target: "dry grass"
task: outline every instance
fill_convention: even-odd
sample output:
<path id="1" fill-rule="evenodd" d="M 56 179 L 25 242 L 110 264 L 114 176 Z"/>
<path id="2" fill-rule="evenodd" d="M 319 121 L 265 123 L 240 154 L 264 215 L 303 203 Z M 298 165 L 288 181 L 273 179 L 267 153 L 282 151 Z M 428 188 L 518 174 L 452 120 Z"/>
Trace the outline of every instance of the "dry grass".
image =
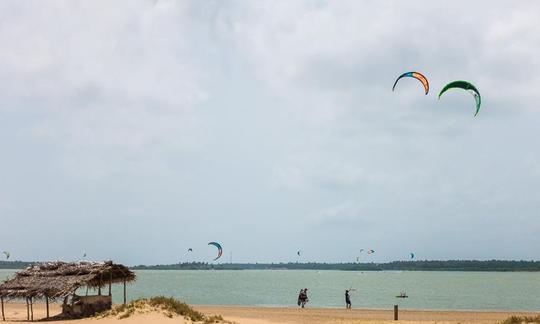
<path id="1" fill-rule="evenodd" d="M 534 317 L 530 316 L 512 316 L 508 318 L 500 324 L 540 324 L 540 315 Z"/>
<path id="2" fill-rule="evenodd" d="M 178 300 L 171 297 L 158 296 L 147 299 L 137 299 L 125 305 L 114 306 L 111 310 L 99 314 L 96 316 L 100 318 L 109 317 L 116 317 L 119 319 L 127 318 L 137 313 L 144 314 L 144 313 L 157 312 L 161 313 L 170 318 L 177 316 L 181 316 L 194 322 L 200 322 L 205 324 L 220 323 L 232 323 L 223 319 L 222 316 L 218 315 L 207 316 L 195 310 L 188 305 Z"/>

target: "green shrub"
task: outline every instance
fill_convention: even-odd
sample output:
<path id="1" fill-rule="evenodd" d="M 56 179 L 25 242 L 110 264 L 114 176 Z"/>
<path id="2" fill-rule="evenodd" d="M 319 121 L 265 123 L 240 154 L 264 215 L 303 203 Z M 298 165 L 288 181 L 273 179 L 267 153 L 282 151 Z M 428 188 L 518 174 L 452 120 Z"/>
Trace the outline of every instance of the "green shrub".
<path id="1" fill-rule="evenodd" d="M 188 318 L 193 321 L 202 321 L 206 318 L 202 313 L 198 312 L 188 305 L 182 302 L 171 297 L 157 296 L 158 297 L 153 297 L 148 300 L 147 301 L 150 306 L 157 307 L 174 314 L 183 316 Z"/>

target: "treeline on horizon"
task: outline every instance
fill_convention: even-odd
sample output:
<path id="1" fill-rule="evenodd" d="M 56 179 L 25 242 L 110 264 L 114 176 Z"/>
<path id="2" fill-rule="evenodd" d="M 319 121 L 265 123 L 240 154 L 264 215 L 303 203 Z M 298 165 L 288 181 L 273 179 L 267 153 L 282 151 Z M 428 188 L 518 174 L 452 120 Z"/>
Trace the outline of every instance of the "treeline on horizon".
<path id="1" fill-rule="evenodd" d="M 510 271 L 540 271 L 540 261 L 515 261 L 493 260 L 482 261 L 476 260 L 420 260 L 416 261 L 396 261 L 385 263 L 319 263 L 315 262 L 301 263 L 294 262 L 284 263 L 224 263 L 214 264 L 206 262 L 189 262 L 173 264 L 159 265 L 140 265 L 129 267 L 134 270 L 330 270 L 353 271 Z M 0 261 L 0 269 L 23 269 L 35 263 L 36 262 L 16 261 Z"/>
<path id="2" fill-rule="evenodd" d="M 163 265 L 139 265 L 130 268 L 136 270 L 330 270 L 353 271 L 540 271 L 540 261 L 515 261 L 493 260 L 482 261 L 476 260 L 462 260 L 430 261 L 427 260 L 423 261 L 396 261 L 385 263 L 319 263 L 315 262 L 301 263 L 294 262 L 284 263 L 229 263 L 215 264 L 204 262 L 191 262 Z"/>

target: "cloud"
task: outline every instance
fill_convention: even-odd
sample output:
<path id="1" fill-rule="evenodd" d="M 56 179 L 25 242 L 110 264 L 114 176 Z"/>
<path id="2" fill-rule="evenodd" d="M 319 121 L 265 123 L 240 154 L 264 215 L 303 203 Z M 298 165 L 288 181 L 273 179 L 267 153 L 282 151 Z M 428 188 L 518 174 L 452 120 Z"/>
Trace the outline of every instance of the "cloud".
<path id="1" fill-rule="evenodd" d="M 521 243 L 496 240 L 508 231 L 524 233 L 523 242 L 539 242 L 530 229 L 536 225 L 540 158 L 530 139 L 538 138 L 540 66 L 536 57 L 539 51 L 538 2 L 474 4 L 465 2 L 439 3 L 383 3 L 371 1 L 233 1 L 158 1 L 82 2 L 69 1 L 24 3 L 7 1 L 0 5 L 0 118 L 0 143 L 4 149 L 0 206 L 9 206 L 8 222 L 15 226 L 20 218 L 48 217 L 53 221 L 42 226 L 56 234 L 81 228 L 74 214 L 131 226 L 122 245 L 141 244 L 141 255 L 128 256 L 138 263 L 173 259 L 166 250 L 155 256 L 156 241 L 166 236 L 170 245 L 195 244 L 200 237 L 221 238 L 247 261 L 255 261 L 259 254 L 242 249 L 249 242 L 264 239 L 264 246 L 253 245 L 270 259 L 281 258 L 291 246 L 314 246 L 322 259 L 349 260 L 358 246 L 373 245 L 382 259 L 400 256 L 403 236 L 410 238 L 410 249 L 423 250 L 423 256 L 436 258 L 457 257 L 466 249 L 468 257 L 494 256 L 504 258 L 539 257 Z M 475 82 L 484 97 L 480 115 L 475 119 L 472 96 L 454 90 L 439 101 L 435 98 L 442 85 L 457 78 Z M 427 97 L 415 80 L 405 80 L 393 94 L 390 88 L 398 75 L 409 70 L 420 70 L 430 79 L 431 91 Z M 85 232 L 99 231 L 97 224 L 85 223 Z M 82 248 L 75 247 L 59 253 L 79 255 Z M 36 226 L 24 229 L 37 235 L 44 230 Z M 106 231 L 112 236 L 122 234 L 112 226 Z M 19 237 L 13 232 L 7 239 L 17 243 Z M 178 227 L 188 234 L 177 238 Z M 508 251 L 499 255 L 490 254 L 492 250 Z M 64 224 L 65 228 L 52 227 L 54 222 Z M 144 245 L 137 241 L 144 230 Z M 476 244 L 484 238 L 492 245 Z"/>
<path id="2" fill-rule="evenodd" d="M 212 75 L 193 44 L 199 40 L 191 31 L 201 24 L 191 16 L 192 8 L 186 4 L 175 3 L 153 6 L 149 1 L 114 3 L 95 2 L 87 4 L 68 2 L 43 3 L 24 9 L 17 5 L 7 5 L 2 18 L 6 27 L 0 36 L 2 43 L 0 77 L 3 85 L 1 93 L 6 100 L 2 109 L 33 111 L 39 117 L 31 119 L 22 130 L 32 136 L 41 137 L 63 147 L 65 164 L 83 165 L 89 160 L 94 165 L 101 160 L 103 176 L 127 163 L 125 156 L 145 150 L 154 150 L 159 146 L 188 147 L 199 144 L 204 134 L 198 130 L 201 114 L 194 108 L 207 98 L 204 81 Z M 120 163 L 111 163 L 112 158 Z M 198 32 L 204 35 L 205 29 Z"/>

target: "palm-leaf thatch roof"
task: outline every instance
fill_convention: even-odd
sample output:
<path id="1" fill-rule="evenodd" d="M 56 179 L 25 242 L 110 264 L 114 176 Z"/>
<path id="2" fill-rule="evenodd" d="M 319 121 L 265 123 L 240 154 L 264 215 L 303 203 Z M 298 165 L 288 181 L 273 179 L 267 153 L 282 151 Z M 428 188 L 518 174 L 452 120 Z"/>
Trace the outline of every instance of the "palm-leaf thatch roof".
<path id="1" fill-rule="evenodd" d="M 125 266 L 120 264 L 115 264 L 111 261 L 101 262 L 91 262 L 85 261 L 68 263 L 59 261 L 36 264 L 16 273 L 15 277 L 0 284 L 0 296 L 10 298 L 23 298 L 30 297 L 39 298 L 44 297 L 55 298 L 64 297 L 72 293 L 78 288 L 84 286 L 93 288 L 102 287 L 108 285 L 109 283 L 130 282 L 135 280 L 135 274 Z"/>

